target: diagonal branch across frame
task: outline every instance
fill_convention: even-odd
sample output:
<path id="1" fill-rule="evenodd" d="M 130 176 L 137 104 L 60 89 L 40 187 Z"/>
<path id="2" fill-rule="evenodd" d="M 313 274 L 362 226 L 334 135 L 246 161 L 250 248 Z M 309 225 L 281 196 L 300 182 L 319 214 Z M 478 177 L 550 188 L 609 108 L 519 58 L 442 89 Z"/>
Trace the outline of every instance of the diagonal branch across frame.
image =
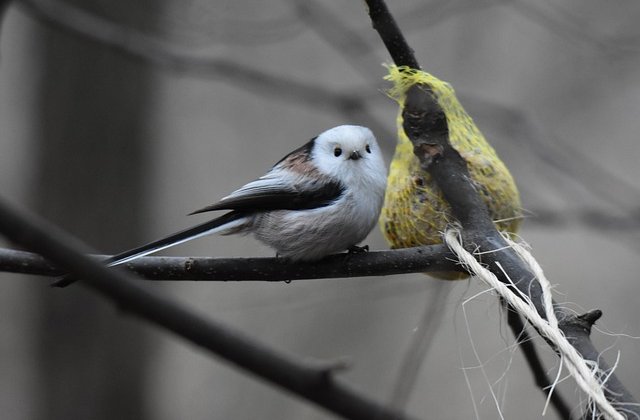
<path id="1" fill-rule="evenodd" d="M 73 275 L 83 279 L 81 283 L 118 305 L 123 310 L 155 324 L 191 342 L 204 348 L 240 368 L 345 418 L 351 419 L 408 420 L 409 417 L 368 399 L 336 379 L 334 373 L 344 366 L 330 363 L 323 365 L 302 362 L 291 356 L 275 350 L 215 321 L 207 319 L 161 295 L 143 288 L 122 271 L 109 269 L 93 259 L 83 254 L 84 247 L 74 238 L 53 226 L 23 211 L 18 211 L 0 199 L 0 233 L 13 242 L 36 252 Z"/>

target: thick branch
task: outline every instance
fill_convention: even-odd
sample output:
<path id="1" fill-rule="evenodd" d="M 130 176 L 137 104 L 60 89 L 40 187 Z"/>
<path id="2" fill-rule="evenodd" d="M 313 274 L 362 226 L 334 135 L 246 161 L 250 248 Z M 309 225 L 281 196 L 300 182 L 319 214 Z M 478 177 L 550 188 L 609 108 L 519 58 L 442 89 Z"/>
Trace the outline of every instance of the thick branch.
<path id="1" fill-rule="evenodd" d="M 122 265 L 146 280 L 243 281 L 247 280 L 266 281 L 284 281 L 309 279 L 375 276 L 435 271 L 459 271 L 463 269 L 455 262 L 455 256 L 443 245 L 430 246 L 389 251 L 381 251 L 358 254 L 339 254 L 330 256 L 318 262 L 310 263 L 298 263 L 288 262 L 278 258 L 221 258 L 199 257 L 145 257 Z M 58 276 L 65 273 L 40 255 L 27 252 L 0 248 L 0 271 L 51 276 Z M 105 255 L 95 255 L 94 258 L 99 261 L 110 257 Z"/>
<path id="2" fill-rule="evenodd" d="M 520 292 L 528 296 L 540 314 L 544 317 L 545 312 L 542 300 L 542 290 L 534 275 L 504 240 L 493 224 L 486 206 L 476 191 L 464 160 L 456 150 L 451 147 L 446 136 L 432 136 L 421 131 L 422 126 L 419 118 L 429 112 L 431 93 L 426 89 L 417 86 L 409 90 L 403 115 L 405 131 L 414 144 L 416 155 L 437 183 L 451 207 L 452 212 L 463 227 L 462 235 L 465 246 L 471 252 L 482 252 L 481 260 L 503 283 L 510 285 L 512 281 Z M 569 341 L 585 359 L 596 362 L 602 372 L 609 372 L 610 368 L 601 358 L 589 338 L 591 324 L 586 325 L 584 320 L 556 306 L 556 315 L 560 322 L 559 326 Z M 617 409 L 640 414 L 640 407 L 635 403 L 635 399 L 613 373 L 604 383 L 604 391 L 607 398 L 616 404 Z"/>
<path id="3" fill-rule="evenodd" d="M 156 324 L 214 353 L 237 366 L 346 418 L 355 419 L 403 419 L 408 418 L 367 399 L 334 379 L 331 366 L 320 367 L 298 361 L 214 321 L 206 319 L 162 296 L 142 288 L 121 271 L 109 270 L 96 261 L 82 254 L 83 247 L 73 238 L 41 220 L 22 214 L 0 201 L 0 232 L 10 240 L 43 256 L 76 277 L 84 279 L 81 284 L 86 285 L 98 293 L 110 299 L 121 308 Z"/>
<path id="4" fill-rule="evenodd" d="M 535 277 L 505 241 L 495 227 L 484 204 L 472 183 L 465 161 L 449 143 L 445 118 L 427 86 L 413 86 L 407 93 L 403 115 L 405 132 L 414 144 L 414 151 L 424 169 L 429 172 L 441 190 L 453 213 L 462 226 L 463 241 L 467 249 L 472 252 L 481 251 L 481 261 L 503 282 L 508 285 L 513 282 L 520 292 L 530 297 L 540 315 L 545 316 L 541 288 Z M 397 65 L 419 68 L 417 61 L 406 43 L 398 40 L 404 38 L 389 13 L 383 0 L 367 0 L 374 28 L 376 28 Z M 569 340 L 585 359 L 595 361 L 603 372 L 608 372 L 609 368 L 598 355 L 589 338 L 590 328 L 597 316 L 576 317 L 556 306 L 556 315 L 560 321 L 560 327 Z M 609 400 L 616 403 L 617 408 L 640 415 L 640 406 L 613 374 L 604 383 L 605 394 Z M 379 11 L 375 15 L 372 10 Z"/>

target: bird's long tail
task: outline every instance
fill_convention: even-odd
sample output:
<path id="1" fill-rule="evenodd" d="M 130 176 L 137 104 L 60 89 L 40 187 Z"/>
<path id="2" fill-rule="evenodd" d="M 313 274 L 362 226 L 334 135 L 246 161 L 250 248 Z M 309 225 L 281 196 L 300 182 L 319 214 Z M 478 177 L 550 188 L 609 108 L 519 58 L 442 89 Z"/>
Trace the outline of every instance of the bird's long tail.
<path id="1" fill-rule="evenodd" d="M 108 266 L 114 266 L 126 263 L 141 257 L 143 257 L 194 239 L 211 234 L 220 232 L 224 233 L 241 231 L 243 226 L 247 223 L 247 214 L 233 211 L 212 220 L 176 233 L 169 236 L 113 256 L 102 262 Z M 78 280 L 68 275 L 53 282 L 50 286 L 59 287 L 65 287 Z"/>

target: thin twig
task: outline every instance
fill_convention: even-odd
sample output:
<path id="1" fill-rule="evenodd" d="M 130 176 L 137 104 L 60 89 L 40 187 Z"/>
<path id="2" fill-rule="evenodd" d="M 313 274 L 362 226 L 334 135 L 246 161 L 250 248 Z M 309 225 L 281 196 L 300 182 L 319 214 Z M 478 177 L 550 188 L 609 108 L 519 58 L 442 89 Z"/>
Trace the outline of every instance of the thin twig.
<path id="1" fill-rule="evenodd" d="M 546 396 L 550 393 L 552 384 L 547 375 L 539 355 L 530 335 L 526 329 L 521 317 L 514 309 L 506 305 L 503 300 L 503 305 L 506 311 L 508 324 L 516 338 L 519 347 L 525 356 L 525 360 L 533 374 L 535 383 Z M 571 408 L 566 401 L 562 398 L 557 389 L 550 397 L 552 407 L 557 411 L 559 418 L 568 420 L 572 418 L 571 413 Z"/>
<path id="2" fill-rule="evenodd" d="M 200 257 L 163 257 L 153 256 L 140 258 L 122 265 L 142 278 L 148 280 L 194 281 L 285 281 L 309 279 L 379 276 L 434 271 L 461 271 L 462 269 L 454 260 L 453 254 L 443 245 L 437 245 L 389 251 L 379 251 L 356 254 L 339 254 L 330 256 L 320 261 L 311 263 L 297 262 L 288 262 L 280 258 L 222 258 Z M 59 276 L 66 273 L 42 257 L 33 253 L 4 248 L 0 248 L 0 271 L 8 272 L 49 276 Z M 99 262 L 110 257 L 106 255 L 93 255 L 92 258 Z"/>
<path id="3" fill-rule="evenodd" d="M 315 0 L 291 0 L 302 20 L 312 29 L 359 74 L 374 83 L 379 83 L 376 70 L 381 60 L 376 57 L 369 57 L 373 50 L 370 44 L 361 33 L 343 22 L 341 16 L 331 12 L 322 2 Z M 331 25 L 326 24 L 331 21 Z M 375 81 L 370 78 L 375 77 Z"/>
<path id="4" fill-rule="evenodd" d="M 431 289 L 428 297 L 425 301 L 423 311 L 412 330 L 410 340 L 396 373 L 389 400 L 391 407 L 400 410 L 404 410 L 409 402 L 418 380 L 421 376 L 423 365 L 430 349 L 435 343 L 434 337 L 437 331 L 441 326 L 446 313 L 443 302 L 448 302 L 447 297 L 453 289 L 451 282 L 440 282 L 435 283 L 435 288 Z"/>

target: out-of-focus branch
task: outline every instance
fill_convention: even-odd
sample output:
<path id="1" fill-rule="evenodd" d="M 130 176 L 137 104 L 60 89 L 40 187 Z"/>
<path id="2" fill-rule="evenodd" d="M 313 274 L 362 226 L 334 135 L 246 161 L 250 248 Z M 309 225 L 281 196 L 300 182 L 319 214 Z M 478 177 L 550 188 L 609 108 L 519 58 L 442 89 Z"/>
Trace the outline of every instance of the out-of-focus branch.
<path id="1" fill-rule="evenodd" d="M 142 278 L 149 280 L 165 280 L 180 281 L 184 280 L 209 281 L 285 281 L 309 279 L 375 276 L 435 271 L 462 271 L 461 267 L 455 263 L 455 258 L 445 245 L 437 245 L 390 251 L 380 251 L 357 254 L 336 254 L 317 262 L 307 263 L 285 261 L 279 258 L 221 258 L 199 257 L 144 257 L 122 265 Z M 65 272 L 39 255 L 28 252 L 0 248 L 0 271 L 17 273 L 56 276 L 61 275 Z M 107 259 L 107 255 L 92 255 L 96 261 Z"/>
<path id="2" fill-rule="evenodd" d="M 640 232 L 640 208 L 631 211 L 629 215 L 617 215 L 605 210 L 588 208 L 571 210 L 559 211 L 549 209 L 535 208 L 527 211 L 532 216 L 526 217 L 527 226 L 555 228 L 567 226 L 574 226 L 578 225 L 600 230 L 613 231 L 636 232 Z"/>
<path id="3" fill-rule="evenodd" d="M 202 13 L 196 18 L 196 22 L 187 29 L 182 26 L 176 34 L 180 41 L 191 46 L 202 46 L 209 47 L 215 44 L 219 44 L 239 46 L 254 46 L 285 42 L 297 37 L 307 30 L 305 26 L 294 13 L 285 13 L 280 16 L 252 18 L 225 16 L 225 7 L 217 2 L 211 2 L 202 8 Z M 171 21 L 173 17 L 170 15 L 167 20 Z M 219 10 L 213 10 L 217 5 Z"/>
<path id="4" fill-rule="evenodd" d="M 630 180 L 617 175 L 597 158 L 586 154 L 581 150 L 572 146 L 556 136 L 540 124 L 527 112 L 515 106 L 500 103 L 472 96 L 465 96 L 464 101 L 472 105 L 477 112 L 484 114 L 484 118 L 489 120 L 503 131 L 506 136 L 526 149 L 526 154 L 535 157 L 537 161 L 551 169 L 556 173 L 580 184 L 594 196 L 602 199 L 611 204 L 616 208 L 636 210 L 637 204 L 640 200 L 640 190 L 636 184 Z"/>
<path id="5" fill-rule="evenodd" d="M 81 283 L 116 303 L 120 308 L 166 329 L 206 349 L 239 367 L 341 416 L 351 419 L 408 419 L 404 415 L 377 404 L 352 390 L 334 378 L 334 371 L 342 367 L 337 363 L 315 364 L 304 363 L 264 345 L 223 325 L 204 318 L 180 305 L 133 282 L 129 276 L 119 270 L 109 270 L 98 262 L 82 254 L 84 247 L 76 240 L 55 227 L 15 209 L 0 200 L 0 232 L 10 240 L 45 257 L 74 276 L 83 279 Z"/>
<path id="6" fill-rule="evenodd" d="M 520 0 L 452 0 L 444 2 L 436 0 L 426 3 L 421 3 L 402 12 L 399 16 L 406 32 L 413 32 L 419 30 L 432 29 L 436 25 L 446 22 L 450 19 L 491 7 L 511 8 L 528 20 L 544 28 L 547 32 L 552 33 L 570 42 L 597 49 L 601 53 L 609 55 L 615 54 L 615 58 L 627 58 L 640 50 L 638 36 L 620 33 L 602 34 L 595 33 L 591 25 L 571 14 L 569 9 L 558 3 L 550 3 L 528 2 Z"/>
<path id="7" fill-rule="evenodd" d="M 413 144 L 415 154 L 424 170 L 428 171 L 440 188 L 454 215 L 462 227 L 463 242 L 469 251 L 481 257 L 482 261 L 503 283 L 516 288 L 531 300 L 539 314 L 545 317 L 545 311 L 542 299 L 542 288 L 531 271 L 503 239 L 490 218 L 488 210 L 472 182 L 464 159 L 449 143 L 448 133 L 442 133 L 439 126 L 437 132 L 433 131 L 435 121 L 446 123 L 446 118 L 427 86 L 413 85 L 407 93 L 403 113 L 403 129 Z M 383 0 L 367 0 L 371 20 L 390 53 L 396 65 L 420 69 L 419 65 Z M 599 356 L 589 337 L 592 324 L 602 315 L 598 309 L 577 317 L 556 306 L 555 311 L 562 331 L 579 353 L 585 358 L 597 364 L 601 372 L 610 372 L 609 366 Z M 607 398 L 622 412 L 640 414 L 640 407 L 615 375 L 611 374 L 604 381 L 604 391 Z"/>
<path id="8" fill-rule="evenodd" d="M 336 113 L 364 123 L 382 138 L 393 138 L 387 127 L 381 123 L 370 109 L 370 87 L 355 88 L 351 91 L 332 91 L 326 87 L 273 74 L 227 59 L 202 56 L 184 52 L 184 48 L 176 48 L 142 32 L 118 24 L 59 0 L 14 0 L 14 2 L 26 10 L 31 16 L 68 34 L 98 43 L 127 57 L 153 66 L 157 68 L 197 77 L 209 78 L 226 82 L 252 93 L 266 96 L 282 101 L 293 101 L 327 112 Z"/>
<path id="9" fill-rule="evenodd" d="M 333 49 L 344 58 L 345 62 L 353 67 L 362 77 L 374 76 L 376 67 L 382 60 L 376 60 L 369 56 L 373 50 L 372 46 L 363 36 L 361 31 L 354 30 L 352 27 L 342 22 L 341 17 L 331 12 L 322 2 L 313 0 L 291 0 L 300 18 L 311 28 Z M 331 25 L 326 24 L 331 21 Z"/>
<path id="10" fill-rule="evenodd" d="M 64 32 L 90 41 L 97 42 L 126 56 L 149 64 L 158 68 L 196 76 L 220 79 L 228 81 L 249 90 L 256 89 L 271 94 L 277 94 L 285 100 L 298 99 L 310 102 L 312 97 L 317 106 L 335 109 L 353 108 L 359 102 L 357 90 L 352 93 L 331 92 L 324 87 L 296 81 L 290 78 L 280 77 L 246 66 L 234 61 L 213 57 L 207 58 L 184 52 L 184 48 L 175 48 L 144 33 L 121 25 L 57 0 L 14 0 L 15 3 L 25 9 L 31 16 Z"/>
<path id="11" fill-rule="evenodd" d="M 537 4 L 520 0 L 516 0 L 505 3 L 523 16 L 539 25 L 548 31 L 576 43 L 583 43 L 590 47 L 594 47 L 601 52 L 611 56 L 615 54 L 617 58 L 622 58 L 629 57 L 629 53 L 637 53 L 640 49 L 637 42 L 630 42 L 624 37 L 617 34 L 613 34 L 608 36 L 595 35 L 591 25 L 586 24 L 573 16 L 568 11 L 563 9 L 557 5 L 551 3 L 544 5 L 553 9 L 546 11 Z"/>

